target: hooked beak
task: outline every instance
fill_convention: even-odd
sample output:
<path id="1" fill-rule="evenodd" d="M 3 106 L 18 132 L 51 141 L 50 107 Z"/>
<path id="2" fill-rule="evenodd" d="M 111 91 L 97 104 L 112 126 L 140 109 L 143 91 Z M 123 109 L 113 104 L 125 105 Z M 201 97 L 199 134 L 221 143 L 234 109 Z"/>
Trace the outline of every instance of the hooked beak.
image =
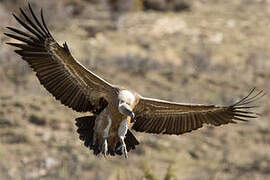
<path id="1" fill-rule="evenodd" d="M 123 114 L 129 116 L 133 119 L 135 116 L 135 114 L 133 113 L 131 108 L 126 104 L 121 104 L 119 107 L 119 111 Z"/>
<path id="2" fill-rule="evenodd" d="M 131 119 L 134 119 L 135 115 L 131 110 L 131 116 L 130 114 Z"/>

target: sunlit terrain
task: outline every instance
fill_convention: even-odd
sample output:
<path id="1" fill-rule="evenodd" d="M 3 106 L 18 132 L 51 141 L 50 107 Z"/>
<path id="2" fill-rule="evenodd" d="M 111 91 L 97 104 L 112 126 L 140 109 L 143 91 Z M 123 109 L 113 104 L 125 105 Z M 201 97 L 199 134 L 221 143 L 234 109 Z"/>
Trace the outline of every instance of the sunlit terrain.
<path id="1" fill-rule="evenodd" d="M 13 41 L 2 33 L 7 31 L 6 26 L 19 27 L 12 16 L 12 12 L 18 12 L 18 8 L 28 6 L 23 0 L 2 0 L 0 4 L 0 169 L 0 180 L 19 179 L 49 179 L 140 180 L 159 180 L 232 179 L 270 179 L 270 100 L 269 96 L 270 82 L 270 1 L 236 0 L 232 1 L 200 0 L 185 1 L 181 0 L 118 0 L 113 1 L 83 0 L 64 0 L 60 1 L 48 0 L 31 0 L 36 13 L 42 6 L 48 26 L 56 39 L 61 45 L 66 41 L 74 57 L 92 71 L 111 83 L 129 87 L 144 96 L 181 102 L 207 104 L 230 104 L 246 95 L 251 88 L 263 89 L 268 94 L 255 104 L 261 106 L 257 111 L 261 114 L 260 118 L 247 122 L 217 127 L 206 126 L 200 130 L 180 136 L 158 135 L 135 133 L 141 143 L 136 150 L 130 152 L 127 160 L 119 156 L 105 159 L 101 156 L 95 157 L 91 151 L 84 147 L 77 134 L 74 119 L 86 114 L 76 113 L 58 102 L 41 86 L 31 69 L 13 52 L 13 48 L 4 43 Z"/>

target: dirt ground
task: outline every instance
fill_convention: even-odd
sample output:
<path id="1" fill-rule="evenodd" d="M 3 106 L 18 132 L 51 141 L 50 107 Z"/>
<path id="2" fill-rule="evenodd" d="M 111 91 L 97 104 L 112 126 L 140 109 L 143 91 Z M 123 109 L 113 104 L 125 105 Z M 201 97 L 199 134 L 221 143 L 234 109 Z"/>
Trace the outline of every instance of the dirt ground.
<path id="1" fill-rule="evenodd" d="M 262 114 L 260 118 L 247 122 L 217 127 L 206 126 L 199 130 L 179 136 L 158 135 L 135 133 L 141 144 L 135 151 L 131 151 L 127 160 L 122 157 L 103 158 L 94 156 L 91 151 L 84 147 L 77 135 L 74 118 L 86 115 L 77 113 L 59 103 L 41 86 L 31 69 L 13 52 L 14 48 L 9 47 L 4 43 L 12 41 L 2 34 L 7 31 L 6 26 L 18 26 L 12 16 L 12 12 L 18 12 L 18 7 L 27 7 L 25 1 L 17 0 L 1 0 L 0 5 L 0 171 L 0 179 L 7 180 L 41 179 L 46 180 L 56 179 L 131 180 L 156 180 L 235 179 L 270 179 L 270 100 L 269 96 L 270 80 L 270 0 L 193 0 L 189 1 L 177 0 L 130 0 L 126 1 L 72 0 L 53 1 L 31 0 L 36 12 L 41 6 L 44 10 L 45 18 L 56 40 L 61 44 L 66 41 L 74 57 L 92 71 L 112 83 L 128 87 L 138 92 L 143 96 L 190 103 L 219 104 L 229 104 L 246 95 L 251 88 L 263 89 L 267 94 L 257 104 L 262 106 L 256 110 Z"/>

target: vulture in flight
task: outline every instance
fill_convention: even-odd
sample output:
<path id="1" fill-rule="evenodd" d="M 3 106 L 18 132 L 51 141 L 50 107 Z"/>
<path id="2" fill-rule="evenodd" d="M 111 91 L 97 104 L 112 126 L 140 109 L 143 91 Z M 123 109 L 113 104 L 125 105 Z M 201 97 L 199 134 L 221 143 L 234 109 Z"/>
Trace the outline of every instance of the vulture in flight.
<path id="1" fill-rule="evenodd" d="M 111 84 L 90 71 L 73 58 L 66 43 L 61 46 L 55 41 L 48 28 L 45 22 L 42 9 L 41 9 L 39 19 L 35 14 L 29 3 L 27 12 L 20 8 L 20 16 L 13 14 L 18 23 L 26 30 L 24 31 L 11 27 L 7 27 L 12 33 L 3 33 L 7 36 L 19 41 L 21 43 L 13 42 L 6 43 L 19 49 L 14 51 L 21 56 L 31 67 L 36 73 L 36 75 L 42 85 L 58 100 L 63 104 L 78 112 L 89 112 L 89 116 L 81 117 L 76 119 L 77 132 L 79 133 L 79 138 L 83 141 L 85 146 L 92 150 L 95 155 L 102 153 L 105 157 L 109 155 L 123 155 L 127 158 L 127 152 L 136 147 L 139 143 L 130 129 L 140 132 L 159 134 L 173 134 L 178 135 L 196 130 L 207 124 L 218 126 L 239 121 L 246 121 L 251 118 L 256 118 L 258 114 L 251 111 L 257 106 L 249 104 L 264 95 L 263 91 L 255 92 L 255 88 L 250 91 L 248 95 L 232 105 L 225 106 L 217 105 L 191 104 L 171 102 L 157 99 L 146 98 L 129 89 Z"/>

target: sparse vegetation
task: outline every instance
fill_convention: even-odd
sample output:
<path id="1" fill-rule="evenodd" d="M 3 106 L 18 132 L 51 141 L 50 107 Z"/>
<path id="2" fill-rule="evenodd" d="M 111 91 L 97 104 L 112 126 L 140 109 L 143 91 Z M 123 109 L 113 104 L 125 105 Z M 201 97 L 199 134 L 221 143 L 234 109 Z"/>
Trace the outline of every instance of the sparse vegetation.
<path id="1" fill-rule="evenodd" d="M 142 168 L 144 175 L 143 174 L 143 179 L 148 180 L 157 180 L 157 178 L 155 174 L 154 174 L 150 168 L 147 163 L 143 163 Z"/>
<path id="2" fill-rule="evenodd" d="M 173 164 L 172 163 L 170 164 L 169 165 L 167 169 L 166 175 L 164 179 L 165 180 L 177 180 L 177 178 L 175 174 L 175 172 L 173 168 Z"/>
<path id="3" fill-rule="evenodd" d="M 198 1 L 168 0 L 124 0 L 110 1 L 88 0 L 36 0 L 31 2 L 34 6 L 36 13 L 41 6 L 50 29 L 60 44 L 67 41 L 73 56 L 90 69 L 110 82 L 132 88 L 145 96 L 183 102 L 197 103 L 222 104 L 232 103 L 237 97 L 244 96 L 251 87 L 255 86 L 266 91 L 270 90 L 269 31 L 269 1 L 236 0 L 232 2 L 211 0 Z M 26 3 L 16 0 L 1 0 L 0 5 L 0 19 L 2 23 L 0 31 L 0 179 L 51 179 L 82 179 L 111 180 L 118 179 L 136 180 L 217 179 L 270 179 L 270 136 L 269 113 L 270 105 L 269 96 L 264 97 L 260 111 L 263 117 L 248 123 L 240 123 L 234 126 L 230 125 L 219 128 L 206 127 L 196 132 L 180 136 L 160 136 L 136 133 L 141 143 L 136 150 L 129 153 L 129 159 L 125 160 L 119 157 L 105 160 L 101 157 L 94 157 L 91 152 L 83 146 L 79 140 L 74 123 L 74 119 L 85 114 L 75 113 L 62 105 L 44 90 L 29 67 L 13 53 L 13 49 L 5 44 L 11 39 L 3 36 L 6 26 L 16 26 L 10 12 L 15 12 Z M 119 11 L 111 7 L 113 2 Z"/>

